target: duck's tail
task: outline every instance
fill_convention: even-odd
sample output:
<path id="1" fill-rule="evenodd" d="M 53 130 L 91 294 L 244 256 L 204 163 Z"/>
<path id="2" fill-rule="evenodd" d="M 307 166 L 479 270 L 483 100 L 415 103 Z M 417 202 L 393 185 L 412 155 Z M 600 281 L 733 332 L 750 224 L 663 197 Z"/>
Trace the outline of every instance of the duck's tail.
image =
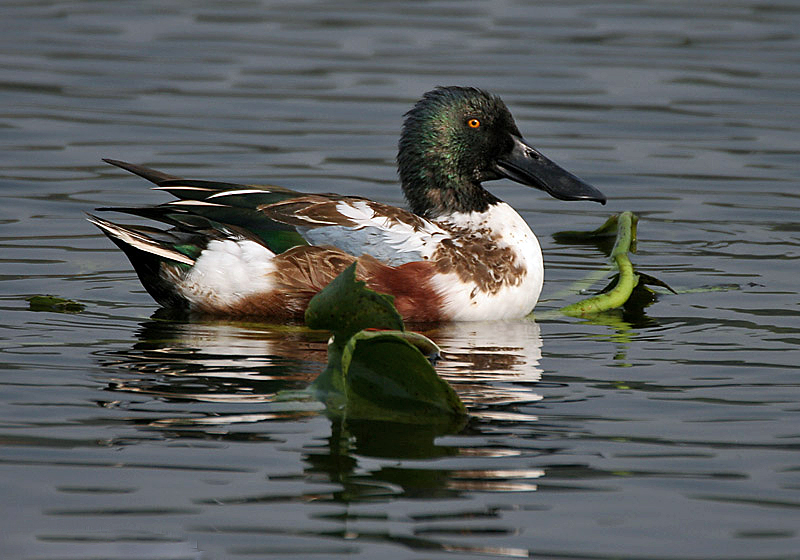
<path id="1" fill-rule="evenodd" d="M 179 180 L 180 178 L 151 168 L 122 161 L 108 158 L 103 158 L 103 161 L 107 163 L 128 171 L 145 179 L 159 186 L 166 181 Z"/>
<path id="2" fill-rule="evenodd" d="M 187 307 L 188 301 L 177 291 L 174 279 L 183 270 L 187 270 L 195 264 L 195 259 L 176 249 L 177 241 L 171 233 L 148 227 L 116 224 L 93 215 L 89 214 L 87 219 L 96 226 L 126 254 L 133 266 L 141 282 L 150 295 L 162 306 L 177 308 Z M 170 274 L 165 274 L 168 267 Z"/>

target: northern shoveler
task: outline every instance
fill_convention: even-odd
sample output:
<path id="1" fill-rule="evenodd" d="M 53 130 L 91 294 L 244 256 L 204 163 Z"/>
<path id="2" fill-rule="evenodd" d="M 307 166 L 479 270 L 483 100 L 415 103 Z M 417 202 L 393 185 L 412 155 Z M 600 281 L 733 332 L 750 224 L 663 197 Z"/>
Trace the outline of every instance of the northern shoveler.
<path id="1" fill-rule="evenodd" d="M 399 174 L 410 211 L 363 198 L 326 194 L 307 194 L 279 187 L 181 179 L 149 168 L 113 160 L 104 160 L 149 180 L 179 199 L 156 206 L 133 208 L 104 208 L 152 219 L 173 226 L 168 230 L 116 224 L 95 216 L 88 218 L 126 253 L 146 289 L 160 305 L 219 315 L 301 319 L 309 299 L 356 259 L 357 273 L 374 290 L 393 295 L 398 309 L 407 321 L 491 320 L 523 317 L 534 309 L 544 280 L 541 248 L 529 226 L 513 208 L 483 189 L 482 182 L 504 177 L 545 191 L 557 199 L 605 202 L 604 194 L 556 165 L 524 141 L 506 105 L 499 98 L 476 88 L 440 87 L 425 94 L 405 116 L 397 159 Z"/>

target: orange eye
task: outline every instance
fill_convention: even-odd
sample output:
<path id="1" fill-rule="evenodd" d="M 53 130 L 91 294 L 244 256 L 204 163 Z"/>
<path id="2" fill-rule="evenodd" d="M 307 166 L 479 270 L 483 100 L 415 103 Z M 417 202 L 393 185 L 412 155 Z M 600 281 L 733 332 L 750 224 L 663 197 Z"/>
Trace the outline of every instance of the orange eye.
<path id="1" fill-rule="evenodd" d="M 475 118 L 471 118 L 467 123 L 469 127 L 475 129 L 479 128 L 481 125 L 481 121 Z"/>

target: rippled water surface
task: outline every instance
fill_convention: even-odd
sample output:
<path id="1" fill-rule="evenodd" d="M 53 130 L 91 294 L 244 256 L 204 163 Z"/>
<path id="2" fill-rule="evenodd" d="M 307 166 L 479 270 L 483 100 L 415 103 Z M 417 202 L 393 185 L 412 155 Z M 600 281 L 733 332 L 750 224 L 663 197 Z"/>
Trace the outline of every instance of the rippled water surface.
<path id="1" fill-rule="evenodd" d="M 800 122 L 800 6 L 791 0 L 647 1 L 449 2 L 88 1 L 8 0 L 0 4 L 0 482 L 0 556 L 5 559 L 385 558 L 792 559 L 800 557 L 800 194 L 797 177 Z M 606 192 L 610 204 L 566 203 L 504 181 L 490 189 L 519 209 L 538 234 L 545 253 L 547 281 L 534 321 L 444 326 L 427 332 L 445 351 L 439 368 L 469 407 L 470 421 L 459 433 L 442 434 L 430 429 L 329 420 L 315 403 L 276 401 L 276 392 L 304 388 L 325 367 L 325 335 L 290 326 L 162 319 L 121 253 L 83 218 L 95 206 L 165 202 L 138 179 L 101 163 L 100 157 L 122 158 L 193 178 L 270 182 L 313 192 L 344 192 L 402 204 L 393 161 L 402 115 L 423 92 L 439 84 L 477 85 L 503 96 L 526 137 L 548 155 Z M 640 214 L 637 267 L 668 282 L 679 294 L 664 294 L 646 311 L 580 320 L 561 317 L 553 310 L 576 298 L 576 282 L 605 270 L 605 256 L 597 247 L 555 242 L 557 230 L 595 228 L 611 213 L 627 210 Z M 25 297 L 48 293 L 85 304 L 81 313 L 33 312 Z"/>

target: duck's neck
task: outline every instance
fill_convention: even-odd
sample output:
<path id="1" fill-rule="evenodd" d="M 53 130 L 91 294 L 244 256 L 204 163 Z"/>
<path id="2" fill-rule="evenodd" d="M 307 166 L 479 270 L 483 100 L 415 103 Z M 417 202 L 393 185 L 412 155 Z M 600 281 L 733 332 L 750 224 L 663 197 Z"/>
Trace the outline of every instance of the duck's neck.
<path id="1" fill-rule="evenodd" d="M 411 211 L 421 216 L 431 219 L 458 213 L 486 212 L 491 205 L 498 203 L 499 199 L 484 189 L 479 183 L 467 182 L 455 185 L 451 183 L 445 186 L 440 186 L 427 181 L 410 181 L 412 182 L 403 181 L 403 190 Z"/>

